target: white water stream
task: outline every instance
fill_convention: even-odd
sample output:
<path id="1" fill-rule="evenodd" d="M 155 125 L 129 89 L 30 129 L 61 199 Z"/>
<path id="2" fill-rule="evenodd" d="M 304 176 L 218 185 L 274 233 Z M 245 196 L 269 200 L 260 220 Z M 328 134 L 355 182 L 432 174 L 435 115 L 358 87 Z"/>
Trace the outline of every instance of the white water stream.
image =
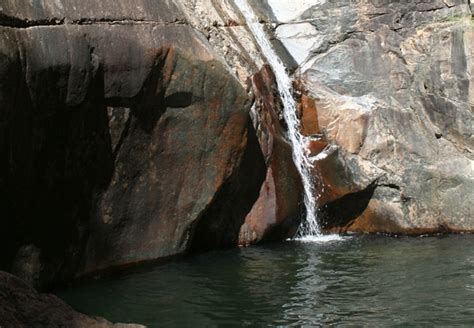
<path id="1" fill-rule="evenodd" d="M 298 239 L 305 241 L 327 241 L 338 238 L 340 236 L 322 236 L 320 230 L 316 216 L 317 198 L 314 187 L 314 183 L 311 169 L 313 165 L 308 153 L 306 144 L 307 140 L 300 132 L 300 122 L 297 116 L 296 103 L 293 96 L 293 89 L 292 80 L 288 74 L 283 63 L 273 48 L 263 28 L 262 24 L 258 23 L 258 18 L 253 10 L 246 0 L 234 0 L 236 4 L 245 18 L 247 24 L 267 61 L 272 68 L 276 78 L 279 93 L 284 107 L 283 114 L 288 127 L 288 137 L 292 145 L 294 162 L 302 178 L 304 189 L 304 201 L 306 209 L 306 218 L 301 224 L 297 234 Z"/>

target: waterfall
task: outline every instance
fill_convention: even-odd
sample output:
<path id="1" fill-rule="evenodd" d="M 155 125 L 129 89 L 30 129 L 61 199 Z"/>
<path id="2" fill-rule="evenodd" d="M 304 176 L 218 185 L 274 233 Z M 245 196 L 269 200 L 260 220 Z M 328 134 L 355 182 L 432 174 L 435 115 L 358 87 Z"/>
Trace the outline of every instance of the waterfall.
<path id="1" fill-rule="evenodd" d="M 306 209 L 306 218 L 301 224 L 297 233 L 298 237 L 316 237 L 321 235 L 316 215 L 317 199 L 315 192 L 314 183 L 311 170 L 313 166 L 306 146 L 307 140 L 300 132 L 300 122 L 297 116 L 296 103 L 293 96 L 293 87 L 292 80 L 286 70 L 285 66 L 273 48 L 263 28 L 262 24 L 258 23 L 258 18 L 253 10 L 246 0 L 234 0 L 236 4 L 245 18 L 246 22 L 263 54 L 272 68 L 278 85 L 278 90 L 284 107 L 283 114 L 285 120 L 288 127 L 288 138 L 292 145 L 294 162 L 301 176 L 304 189 L 304 201 Z"/>

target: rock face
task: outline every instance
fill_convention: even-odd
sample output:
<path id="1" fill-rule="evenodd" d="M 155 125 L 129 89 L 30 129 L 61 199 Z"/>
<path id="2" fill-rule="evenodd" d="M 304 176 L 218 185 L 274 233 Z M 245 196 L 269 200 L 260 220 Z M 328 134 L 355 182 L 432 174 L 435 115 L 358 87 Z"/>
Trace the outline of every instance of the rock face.
<path id="1" fill-rule="evenodd" d="M 46 294 L 40 294 L 26 283 L 12 275 L 5 272 L 0 271 L 0 326 L 5 327 L 71 327 L 78 328 L 85 327 L 106 328 L 110 327 L 119 328 L 137 328 L 145 326 L 132 324 L 113 324 L 104 319 L 98 318 L 90 317 L 77 312 L 54 295 Z"/>
<path id="2" fill-rule="evenodd" d="M 380 1 L 355 2 L 321 1 L 315 2 L 302 0 L 291 2 L 297 10 L 287 9 L 282 1 L 268 0 L 265 6 L 259 6 L 263 20 L 278 23 L 275 34 L 298 64 L 295 75 L 303 85 L 305 96 L 315 100 L 315 109 L 308 105 L 303 113 L 303 125 L 313 124 L 313 130 L 321 130 L 320 143 L 312 144 L 312 151 L 316 157 L 315 174 L 318 178 L 323 228 L 329 231 L 382 232 L 397 233 L 420 233 L 444 231 L 474 231 L 474 143 L 473 130 L 474 98 L 474 26 L 469 0 L 400 2 Z"/>
<path id="3" fill-rule="evenodd" d="M 236 23 L 239 19 L 232 4 L 209 1 L 138 1 L 131 4 L 126 1 L 38 1 L 33 4 L 7 0 L 0 5 L 0 188 L 0 206 L 4 211 L 0 223 L 0 268 L 10 270 L 30 283 L 41 285 L 68 280 L 104 269 L 196 251 L 257 242 L 264 239 L 287 238 L 291 235 L 297 222 L 300 206 L 299 178 L 291 162 L 291 151 L 284 140 L 279 141 L 278 150 L 262 152 L 261 147 L 265 142 L 259 139 L 249 114 L 254 98 L 246 92 L 247 80 L 263 62 L 244 27 Z M 259 223 L 260 215 L 253 214 L 257 198 L 259 206 L 268 208 L 264 223 Z M 253 221 L 249 230 L 252 238 L 242 237 L 242 224 Z M 273 190 L 270 199 L 262 199 L 262 193 L 269 184 Z M 290 176 L 285 175 L 285 168 L 290 168 Z M 277 201 L 278 211 L 272 209 Z"/>

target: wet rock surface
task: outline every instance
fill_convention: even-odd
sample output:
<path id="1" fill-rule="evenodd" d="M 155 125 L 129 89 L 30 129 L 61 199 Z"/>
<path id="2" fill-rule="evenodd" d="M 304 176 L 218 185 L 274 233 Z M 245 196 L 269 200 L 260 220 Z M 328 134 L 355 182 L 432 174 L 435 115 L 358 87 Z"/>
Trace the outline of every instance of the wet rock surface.
<path id="1" fill-rule="evenodd" d="M 301 179 L 293 161 L 291 145 L 287 139 L 284 122 L 281 118 L 281 105 L 274 76 L 269 66 L 265 66 L 251 78 L 252 86 L 255 96 L 255 102 L 252 108 L 253 121 L 255 125 L 259 142 L 264 155 L 267 168 L 265 180 L 260 189 L 259 196 L 240 229 L 239 244 L 248 245 L 264 240 L 284 240 L 295 235 L 304 213 L 304 205 L 302 201 L 303 188 Z"/>

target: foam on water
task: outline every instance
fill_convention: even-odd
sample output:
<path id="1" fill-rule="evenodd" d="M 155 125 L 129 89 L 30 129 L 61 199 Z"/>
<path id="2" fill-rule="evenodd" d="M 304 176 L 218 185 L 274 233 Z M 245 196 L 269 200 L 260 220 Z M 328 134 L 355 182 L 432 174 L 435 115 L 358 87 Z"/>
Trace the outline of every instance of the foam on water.
<path id="1" fill-rule="evenodd" d="M 341 235 L 334 234 L 324 235 L 320 234 L 318 235 L 310 235 L 302 236 L 294 239 L 292 240 L 301 242 L 310 243 L 322 243 L 320 244 L 333 242 L 346 240 L 350 238 L 350 237 L 341 236 Z"/>

